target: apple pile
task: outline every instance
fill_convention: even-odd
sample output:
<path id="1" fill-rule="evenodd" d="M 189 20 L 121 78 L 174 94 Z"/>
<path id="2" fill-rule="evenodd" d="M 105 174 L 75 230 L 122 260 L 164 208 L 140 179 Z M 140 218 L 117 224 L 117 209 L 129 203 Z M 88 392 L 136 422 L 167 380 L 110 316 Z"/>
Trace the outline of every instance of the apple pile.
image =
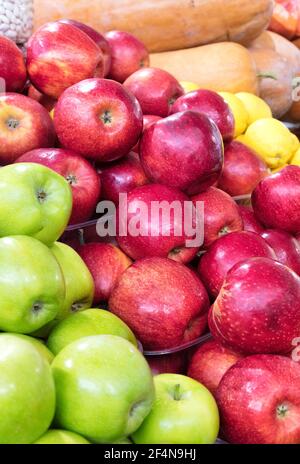
<path id="1" fill-rule="evenodd" d="M 26 60 L 13 42 L 0 35 L 0 73 L 8 91 L 0 93 L 0 351 L 0 403 L 3 419 L 0 424 L 0 443 L 96 443 L 191 444 L 214 443 L 219 434 L 232 444 L 300 443 L 300 357 L 296 354 L 300 333 L 300 166 L 290 166 L 271 174 L 261 156 L 235 138 L 235 116 L 221 95 L 203 88 L 185 94 L 181 83 L 165 71 L 150 67 L 148 50 L 136 37 L 121 31 L 110 31 L 104 36 L 84 24 L 71 20 L 61 20 L 42 25 L 28 41 Z M 155 204 L 190 206 L 192 220 L 188 230 L 178 214 L 163 215 L 160 221 L 150 215 L 140 216 L 140 234 L 123 234 L 138 214 L 142 203 L 148 211 Z M 95 224 L 98 201 L 110 202 L 116 209 L 116 235 L 104 237 L 98 235 Z M 238 204 L 237 197 L 246 197 L 246 204 Z M 199 343 L 202 335 L 208 335 L 205 343 Z M 201 244 L 194 240 L 202 232 Z M 199 218 L 199 204 L 205 213 Z"/>

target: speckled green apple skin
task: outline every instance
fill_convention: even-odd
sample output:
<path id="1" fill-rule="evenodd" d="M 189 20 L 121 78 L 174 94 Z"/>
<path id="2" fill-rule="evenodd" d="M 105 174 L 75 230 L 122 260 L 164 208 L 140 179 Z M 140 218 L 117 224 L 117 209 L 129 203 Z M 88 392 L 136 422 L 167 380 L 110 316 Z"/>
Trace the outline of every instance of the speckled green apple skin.
<path id="1" fill-rule="evenodd" d="M 66 289 L 66 294 L 63 307 L 56 319 L 61 320 L 74 312 L 90 308 L 93 300 L 94 292 L 94 282 L 91 273 L 77 252 L 72 248 L 64 243 L 56 242 L 51 248 L 51 250 L 61 267 L 64 276 Z"/>
<path id="2" fill-rule="evenodd" d="M 91 444 L 85 438 L 75 433 L 69 431 L 57 429 L 49 429 L 44 435 L 34 442 L 34 444 Z"/>
<path id="3" fill-rule="evenodd" d="M 80 339 L 68 345 L 57 355 L 52 364 L 52 370 L 55 382 L 57 398 L 56 418 L 55 422 L 57 426 L 78 433 L 94 443 L 107 443 L 116 441 L 125 436 L 132 434 L 141 424 L 150 411 L 154 398 L 154 388 L 152 375 L 149 366 L 140 352 L 132 344 L 123 338 L 111 335 L 97 335 Z"/>
<path id="4" fill-rule="evenodd" d="M 50 425 L 54 415 L 55 409 L 55 392 L 54 383 L 49 364 L 40 354 L 31 342 L 11 334 L 0 334 L 0 409 L 1 413 L 0 428 L 0 444 L 28 444 L 33 442 L 45 432 Z"/>
<path id="5" fill-rule="evenodd" d="M 21 334 L 14 334 L 15 337 L 18 337 L 26 341 L 26 340 L 32 344 L 39 352 L 42 357 L 50 364 L 51 364 L 54 358 L 54 354 L 48 349 L 46 345 L 43 341 L 33 337 L 27 335 Z"/>
<path id="6" fill-rule="evenodd" d="M 177 374 L 162 374 L 154 377 L 156 397 L 152 410 L 141 426 L 132 437 L 134 443 L 139 444 L 210 444 L 214 443 L 218 435 L 219 429 L 219 415 L 216 403 L 212 395 L 203 385 L 188 377 Z M 174 394 L 176 385 L 180 385 L 179 390 L 180 399 L 175 399 Z"/>
<path id="7" fill-rule="evenodd" d="M 22 236 L 0 237 L 0 330 L 19 333 L 29 333 L 38 329 L 54 319 L 62 309 L 65 296 L 65 284 L 61 269 L 51 251 L 42 243 L 32 237 Z"/>
<path id="8" fill-rule="evenodd" d="M 91 308 L 78 313 L 72 314 L 55 326 L 52 330 L 47 341 L 47 345 L 51 352 L 56 355 L 67 345 L 83 337 L 95 335 L 115 335 L 126 339 L 137 347 L 137 342 L 133 333 L 127 325 L 120 319 L 109 311 L 95 308 Z"/>
<path id="9" fill-rule="evenodd" d="M 26 235 L 31 236 L 49 245 L 59 238 L 67 226 L 72 209 L 72 191 L 67 181 L 61 176 L 45 166 L 33 163 L 19 163 L 6 166 L 0 169 L 0 196 L 1 200 L 0 211 L 0 237 L 12 235 Z M 39 194 L 45 197 L 39 200 Z"/>
<path id="10" fill-rule="evenodd" d="M 91 274 L 84 262 L 75 250 L 64 243 L 56 242 L 50 248 L 50 249 L 60 266 L 64 277 L 66 293 L 61 309 L 53 320 L 42 329 L 32 334 L 45 339 L 56 324 L 70 315 L 70 314 L 90 308 L 93 301 L 94 291 L 94 282 Z"/>

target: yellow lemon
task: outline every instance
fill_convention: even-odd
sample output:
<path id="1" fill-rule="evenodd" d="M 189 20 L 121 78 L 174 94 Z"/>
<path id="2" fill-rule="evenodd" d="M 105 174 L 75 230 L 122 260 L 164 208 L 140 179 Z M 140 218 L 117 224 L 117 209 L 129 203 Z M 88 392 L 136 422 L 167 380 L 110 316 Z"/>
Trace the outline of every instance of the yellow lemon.
<path id="1" fill-rule="evenodd" d="M 300 147 L 300 142 L 298 138 L 295 134 L 291 133 L 292 139 L 293 137 L 294 146 L 293 153 L 295 153 Z"/>
<path id="2" fill-rule="evenodd" d="M 283 164 L 285 165 L 278 167 L 280 168 L 274 169 L 273 170 L 272 168 L 271 173 L 274 174 L 280 171 L 286 167 L 287 166 L 289 165 L 287 164 Z"/>
<path id="3" fill-rule="evenodd" d="M 256 121 L 249 126 L 243 138 L 243 142 L 255 151 L 266 163 L 271 169 L 276 169 L 283 166 L 288 163 L 294 152 L 295 142 L 290 131 L 284 125 L 284 124 L 277 120 L 272 118 L 268 118 L 266 119 L 261 119 Z"/>
<path id="4" fill-rule="evenodd" d="M 249 121 L 248 119 L 249 125 L 256 121 L 256 120 L 268 118 L 272 118 L 272 112 L 270 108 L 264 100 L 253 94 L 245 92 L 235 94 L 241 100 L 245 107 L 248 113 Z"/>
<path id="5" fill-rule="evenodd" d="M 300 148 L 299 148 L 294 155 L 290 161 L 290 164 L 300 166 Z"/>
<path id="6" fill-rule="evenodd" d="M 219 95 L 222 96 L 225 101 L 229 106 L 234 116 L 235 122 L 235 132 L 234 136 L 235 138 L 239 136 L 244 133 L 248 126 L 248 114 L 245 107 L 241 101 L 233 94 L 228 92 L 219 92 Z"/>
<path id="7" fill-rule="evenodd" d="M 187 81 L 181 81 L 180 84 L 183 88 L 185 93 L 191 92 L 192 91 L 200 89 L 200 85 L 196 83 Z"/>

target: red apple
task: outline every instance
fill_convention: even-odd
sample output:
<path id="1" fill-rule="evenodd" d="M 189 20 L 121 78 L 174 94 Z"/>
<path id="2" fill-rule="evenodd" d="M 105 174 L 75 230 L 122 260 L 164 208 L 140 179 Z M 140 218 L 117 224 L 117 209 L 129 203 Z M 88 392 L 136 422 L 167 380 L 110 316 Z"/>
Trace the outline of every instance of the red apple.
<path id="1" fill-rule="evenodd" d="M 256 257 L 263 257 L 272 259 L 276 259 L 276 255 L 272 248 L 268 245 L 264 239 L 257 234 L 252 232 L 241 231 L 231 233 L 224 236 L 215 241 L 208 249 L 201 259 L 198 266 L 198 271 L 201 279 L 209 293 L 213 297 L 217 297 L 219 293 L 228 272 L 234 265 L 249 258 Z"/>
<path id="2" fill-rule="evenodd" d="M 25 86 L 27 75 L 24 59 L 21 51 L 12 40 L 0 34 L 0 80 L 4 79 L 3 83 L 0 82 L 1 87 L 0 92 L 21 92 Z"/>
<path id="3" fill-rule="evenodd" d="M 137 154 L 131 152 L 121 160 L 119 160 L 109 165 L 105 165 L 98 169 L 100 175 L 102 188 L 102 195 L 103 199 L 112 201 L 117 205 L 119 202 L 119 193 L 127 193 L 135 188 L 146 184 L 149 182 L 142 167 Z"/>
<path id="4" fill-rule="evenodd" d="M 118 224 L 117 239 L 119 245 L 124 252 L 133 259 L 138 259 L 155 256 L 169 258 L 185 263 L 191 261 L 195 256 L 200 246 L 194 247 L 189 247 L 187 242 L 195 237 L 196 219 L 192 211 L 191 218 L 185 217 L 184 212 L 185 202 L 189 202 L 189 198 L 179 190 L 159 184 L 149 184 L 136 188 L 127 194 L 127 201 L 123 204 L 119 204 L 117 215 Z M 138 227 L 140 234 L 130 227 L 134 223 L 138 222 Z M 190 234 L 186 233 L 189 218 L 192 229 Z M 161 209 L 156 211 L 153 207 L 161 205 Z M 121 225 L 126 227 L 125 232 L 122 232 Z M 144 210 L 141 210 L 141 201 L 143 205 Z"/>
<path id="5" fill-rule="evenodd" d="M 219 94 L 210 90 L 200 89 L 188 93 L 178 98 L 170 110 L 170 114 L 172 114 L 189 110 L 199 112 L 206 115 L 208 117 L 213 120 L 218 127 L 224 141 L 229 141 L 233 139 L 235 126 L 234 117 L 228 105 Z"/>
<path id="6" fill-rule="evenodd" d="M 143 132 L 154 123 L 162 119 L 161 117 L 153 115 L 144 115 L 143 118 Z M 139 153 L 140 139 L 132 149 L 133 152 Z"/>
<path id="7" fill-rule="evenodd" d="M 300 276 L 300 245 L 297 239 L 288 233 L 280 230 L 270 229 L 262 232 L 261 235 L 265 240 L 274 250 L 278 261 L 283 264 L 290 268 Z"/>
<path id="8" fill-rule="evenodd" d="M 232 196 L 237 196 L 250 194 L 261 180 L 269 174 L 266 164 L 257 156 L 255 152 L 240 142 L 234 141 L 225 146 L 224 159 L 224 167 L 217 186 Z"/>
<path id="9" fill-rule="evenodd" d="M 193 202 L 204 202 L 204 247 L 207 247 L 220 237 L 229 233 L 243 230 L 243 222 L 237 205 L 233 199 L 226 193 L 214 187 L 211 187 L 204 192 L 192 197 Z"/>
<path id="10" fill-rule="evenodd" d="M 217 126 L 206 116 L 192 111 L 187 111 L 175 114 L 153 124 L 145 130 L 141 139 L 140 150 L 141 162 L 147 176 L 151 181 L 164 184 L 178 188 L 192 195 L 204 190 L 215 183 L 219 178 L 223 165 L 223 142 Z"/>
<path id="11" fill-rule="evenodd" d="M 153 356 L 153 355 L 149 356 L 145 355 L 147 361 L 151 369 L 153 375 L 157 375 L 166 373 L 181 374 L 185 374 L 186 362 L 186 351 L 180 351 L 171 354 L 157 355 Z"/>
<path id="12" fill-rule="evenodd" d="M 243 221 L 245 231 L 254 232 L 258 234 L 263 233 L 264 229 L 263 225 L 257 220 L 252 209 L 249 207 L 241 205 L 238 205 L 240 215 Z"/>
<path id="13" fill-rule="evenodd" d="M 16 160 L 16 162 L 32 162 L 42 164 L 48 167 L 64 177 L 68 181 L 72 188 L 73 202 L 72 214 L 70 219 L 69 224 L 78 224 L 90 219 L 96 209 L 97 204 L 100 198 L 101 185 L 100 184 L 100 178 L 93 166 L 85 159 L 73 152 L 62 149 L 37 149 L 26 153 Z"/>
<path id="14" fill-rule="evenodd" d="M 220 293 L 210 311 L 209 318 L 209 324 L 212 334 L 218 341 L 235 350 L 250 354 L 261 353 L 289 353 L 293 347 L 292 342 L 300 333 L 300 277 L 287 267 L 276 261 L 266 258 L 251 258 L 236 265 L 228 272 Z"/>
<path id="15" fill-rule="evenodd" d="M 65 24 L 61 22 L 51 22 L 44 25 L 37 30 L 31 37 L 28 43 L 27 52 L 27 68 L 30 79 L 33 85 L 41 92 L 55 99 L 59 97 L 65 89 L 84 79 L 95 77 L 103 77 L 104 73 L 103 55 L 101 50 L 89 36 L 77 27 L 70 24 Z"/>
<path id="16" fill-rule="evenodd" d="M 0 97 L 0 165 L 12 163 L 20 156 L 26 152 L 36 148 L 49 147 L 54 146 L 56 137 L 52 120 L 45 108 L 37 102 L 26 96 L 15 93 L 2 93 Z"/>
<path id="17" fill-rule="evenodd" d="M 143 43 L 136 37 L 128 32 L 118 31 L 110 31 L 104 35 L 111 49 L 111 66 L 109 76 L 112 79 L 122 83 L 131 75 L 140 69 L 149 66 L 149 52 Z"/>
<path id="18" fill-rule="evenodd" d="M 76 84 L 65 91 L 58 101 L 54 114 L 54 122 L 58 137 L 63 146 L 91 159 L 101 162 L 112 161 L 126 155 L 138 140 L 142 131 L 143 120 L 140 106 L 135 98 L 125 90 L 123 86 L 115 81 L 103 79 L 89 79 Z"/>
<path id="19" fill-rule="evenodd" d="M 108 243 L 90 243 L 80 247 L 78 252 L 90 271 L 93 277 L 95 285 L 94 304 L 95 305 L 108 300 L 115 286 L 123 273 L 133 262 L 118 248 Z"/>
<path id="20" fill-rule="evenodd" d="M 157 68 L 145 68 L 139 70 L 132 74 L 129 78 L 125 80 L 124 85 L 127 90 L 133 93 L 140 103 L 144 114 L 148 114 L 160 116 L 164 118 L 168 116 L 170 108 L 176 100 L 178 98 L 184 94 L 184 90 L 176 79 L 172 75 L 165 71 Z"/>
<path id="21" fill-rule="evenodd" d="M 113 291 L 109 301 L 110 310 L 128 324 L 142 344 L 145 350 L 155 350 L 171 348 L 192 340 L 202 335 L 203 327 L 203 316 L 207 313 L 209 306 L 208 296 L 202 283 L 195 273 L 183 265 L 166 258 L 148 258 L 136 262 L 124 272 Z"/>
<path id="22" fill-rule="evenodd" d="M 49 112 L 53 109 L 55 105 L 57 100 L 54 99 L 48 96 L 43 94 L 36 89 L 32 84 L 30 84 L 28 89 L 27 96 L 37 101 Z"/>
<path id="23" fill-rule="evenodd" d="M 63 19 L 58 21 L 67 24 L 69 24 L 76 27 L 88 35 L 98 46 L 101 50 L 103 54 L 103 76 L 106 77 L 110 71 L 111 63 L 111 52 L 110 47 L 107 41 L 104 36 L 94 29 L 86 24 L 75 20 L 69 19 Z"/>
<path id="24" fill-rule="evenodd" d="M 244 356 L 223 346 L 214 339 L 211 339 L 207 341 L 196 350 L 192 357 L 188 367 L 188 376 L 196 380 L 208 388 L 213 395 L 215 395 L 218 386 L 223 376 L 237 361 Z"/>
<path id="25" fill-rule="evenodd" d="M 240 360 L 224 375 L 217 391 L 217 400 L 221 417 L 221 427 L 226 439 L 231 443 L 240 444 L 300 444 L 300 399 L 299 395 L 300 383 L 300 365 L 285 357 L 273 355 L 254 355 Z"/>
<path id="26" fill-rule="evenodd" d="M 300 232 L 300 167 L 294 165 L 290 165 L 278 172 L 262 180 L 255 189 L 252 195 L 252 203 L 255 215 L 266 227 L 270 228 L 281 229 L 291 233 L 296 234 Z"/>

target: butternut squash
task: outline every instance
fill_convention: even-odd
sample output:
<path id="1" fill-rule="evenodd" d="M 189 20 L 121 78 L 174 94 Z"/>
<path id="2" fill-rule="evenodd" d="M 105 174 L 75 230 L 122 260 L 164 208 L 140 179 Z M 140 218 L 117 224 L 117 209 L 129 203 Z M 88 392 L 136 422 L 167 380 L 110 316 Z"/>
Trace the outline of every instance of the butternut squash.
<path id="1" fill-rule="evenodd" d="M 257 75 L 259 82 L 259 95 L 270 105 L 274 118 L 281 118 L 290 108 L 293 102 L 292 96 L 293 94 L 293 83 L 294 71 L 288 59 L 271 49 L 257 49 L 255 50 L 251 50 L 251 54 L 255 61 L 257 69 Z"/>
<path id="2" fill-rule="evenodd" d="M 240 45 L 230 42 L 223 43 L 213 44 L 183 50 L 151 54 L 150 60 L 151 66 L 160 68 L 169 72 L 180 81 L 190 81 L 198 83 L 203 88 L 218 91 L 226 91 L 235 93 L 242 91 L 258 94 L 258 86 L 255 63 L 247 49 Z"/>
<path id="3" fill-rule="evenodd" d="M 46 22 L 63 18 L 70 18 L 85 22 L 101 32 L 116 29 L 127 31 L 134 34 L 143 41 L 150 51 L 155 52 L 187 48 L 209 43 L 229 40 L 244 44 L 248 43 L 260 34 L 267 26 L 272 16 L 273 0 L 131 0 L 61 0 L 57 1 L 49 0 L 34 0 L 35 12 L 35 28 Z"/>

